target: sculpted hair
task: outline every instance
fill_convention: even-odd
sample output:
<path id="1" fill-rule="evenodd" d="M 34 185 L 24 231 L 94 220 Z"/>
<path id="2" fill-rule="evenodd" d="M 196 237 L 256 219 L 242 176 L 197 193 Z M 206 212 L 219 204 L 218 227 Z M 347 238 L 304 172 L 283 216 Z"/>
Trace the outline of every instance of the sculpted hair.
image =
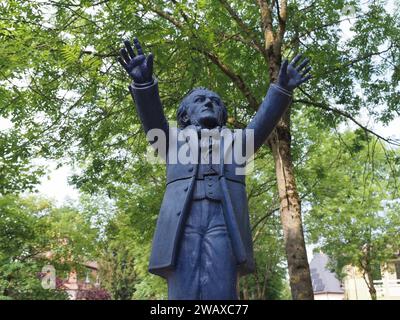
<path id="1" fill-rule="evenodd" d="M 197 91 L 204 90 L 211 92 L 213 92 L 212 91 L 204 87 L 196 87 L 188 92 L 188 93 L 182 100 L 177 111 L 177 121 L 178 125 L 180 128 L 184 128 L 189 125 L 190 125 L 190 119 L 186 119 L 187 110 L 188 106 L 187 98 L 193 93 Z M 221 100 L 223 106 L 222 111 L 222 119 L 220 119 L 220 126 L 225 126 L 227 121 L 228 113 L 227 115 L 227 110 L 225 106 Z"/>

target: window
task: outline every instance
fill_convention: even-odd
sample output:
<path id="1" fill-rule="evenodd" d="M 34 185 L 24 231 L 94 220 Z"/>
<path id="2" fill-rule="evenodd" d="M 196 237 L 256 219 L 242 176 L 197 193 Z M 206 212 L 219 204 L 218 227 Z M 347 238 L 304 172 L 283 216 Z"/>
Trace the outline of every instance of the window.
<path id="1" fill-rule="evenodd" d="M 399 279 L 400 279 L 400 261 L 396 261 L 395 264 L 396 278 Z"/>
<path id="2" fill-rule="evenodd" d="M 382 280 L 382 277 L 380 265 L 379 263 L 376 263 L 371 266 L 372 272 L 372 276 L 373 280 Z"/>

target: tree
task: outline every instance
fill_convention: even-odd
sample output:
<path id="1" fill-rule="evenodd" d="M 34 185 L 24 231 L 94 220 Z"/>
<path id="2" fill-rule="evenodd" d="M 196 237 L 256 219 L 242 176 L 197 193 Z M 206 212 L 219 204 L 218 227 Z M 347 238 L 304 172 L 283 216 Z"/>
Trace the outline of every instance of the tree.
<path id="1" fill-rule="evenodd" d="M 301 217 L 301 200 L 297 189 L 294 164 L 300 154 L 296 154 L 298 133 L 296 115 L 308 117 L 321 128 L 334 127 L 344 118 L 361 125 L 355 117 L 362 111 L 385 123 L 398 114 L 399 52 L 399 17 L 385 10 L 384 1 L 371 1 L 361 5 L 358 1 L 267 1 L 187 1 L 139 0 L 134 2 L 126 0 L 90 1 L 57 0 L 50 3 L 32 3 L 25 5 L 15 0 L 0 4 L 2 19 L 1 46 L 1 80 L 6 84 L 1 90 L 0 109 L 3 116 L 11 116 L 16 128 L 27 128 L 15 134 L 29 140 L 33 156 L 58 158 L 68 155 L 83 166 L 83 173 L 72 180 L 77 186 L 92 193 L 104 189 L 112 198 L 119 186 L 132 184 L 136 173 L 148 167 L 139 162 L 146 145 L 126 88 L 126 79 L 115 60 L 122 40 L 139 34 L 144 46 L 152 50 L 155 57 L 155 72 L 160 81 L 161 96 L 169 119 L 173 119 L 178 101 L 193 86 L 207 86 L 220 94 L 231 112 L 230 125 L 239 127 L 248 121 L 257 109 L 269 83 L 276 79 L 282 57 L 301 52 L 312 59 L 314 80 L 306 89 L 295 96 L 292 107 L 283 118 L 267 143 L 274 157 L 282 224 L 293 299 L 312 299 L 312 291 L 304 242 Z M 351 17 L 353 36 L 342 40 L 341 23 Z M 351 5 L 357 15 L 345 17 L 342 10 Z M 30 45 L 31 51 L 25 50 L 26 43 Z M 36 121 L 38 113 L 43 121 Z"/>
<path id="2" fill-rule="evenodd" d="M 36 202 L 28 199 L 23 200 L 13 196 L 0 197 L 0 299 L 66 299 L 67 295 L 66 292 L 59 290 L 46 290 L 41 287 L 40 274 L 43 265 L 50 263 L 40 256 L 44 249 L 46 240 L 43 234 L 47 228 L 44 223 L 34 215 L 48 208 L 48 203 L 44 201 Z"/>
<path id="3" fill-rule="evenodd" d="M 138 282 L 135 270 L 135 258 L 132 254 L 132 251 L 122 243 L 113 242 L 109 243 L 109 247 L 104 249 L 101 257 L 100 264 L 101 267 L 100 276 L 102 280 L 102 284 L 106 287 L 107 291 L 111 293 L 113 299 L 118 300 L 131 300 L 135 291 L 135 286 Z"/>
<path id="4" fill-rule="evenodd" d="M 32 190 L 39 182 L 39 178 L 44 174 L 44 170 L 41 166 L 33 165 L 31 162 L 31 147 L 27 144 L 27 140 L 21 141 L 21 136 L 13 130 L 9 132 L 0 132 L 0 181 L 3 181 L 0 185 L 0 195 L 14 194 L 19 192 L 22 190 Z"/>
<path id="5" fill-rule="evenodd" d="M 71 207 L 66 206 L 59 208 L 47 200 L 33 197 L 23 198 L 16 196 L 9 195 L 0 198 L 0 299 L 67 299 L 68 295 L 62 288 L 62 282 L 72 269 L 82 270 L 82 263 L 96 256 L 97 229 L 93 229 L 82 213 Z M 56 275 L 56 290 L 50 290 L 42 288 L 42 267 L 50 264 L 55 267 Z"/>
<path id="6" fill-rule="evenodd" d="M 291 297 L 285 288 L 288 284 L 286 278 L 286 268 L 284 246 L 282 230 L 279 215 L 279 202 L 277 198 L 276 185 L 276 181 L 274 178 L 272 155 L 258 154 L 254 162 L 254 169 L 251 175 L 248 175 L 246 182 L 248 190 L 249 213 L 252 224 L 254 254 L 256 258 L 256 268 L 255 273 L 241 279 L 239 287 L 241 299 L 271 300 L 286 299 Z"/>
<path id="7" fill-rule="evenodd" d="M 332 139 L 328 136 L 321 137 L 318 157 L 310 158 L 307 173 L 310 182 L 317 178 L 318 183 L 311 188 L 307 199 L 310 205 L 306 218 L 310 240 L 314 243 L 318 243 L 323 252 L 329 255 L 334 262 L 333 268 L 340 275 L 345 265 L 353 265 L 361 270 L 370 293 L 372 299 L 376 300 L 376 292 L 373 281 L 375 272 L 381 265 L 394 257 L 400 250 L 400 219 L 398 213 L 399 208 L 398 167 L 391 167 L 392 160 L 399 161 L 399 151 L 386 150 L 385 146 L 361 131 L 347 132 L 340 137 L 341 141 Z"/>
<path id="8" fill-rule="evenodd" d="M 140 299 L 165 299 L 167 295 L 166 285 L 162 279 L 148 273 L 148 260 L 149 260 L 152 231 L 147 229 L 148 225 L 145 220 L 150 220 L 154 221 L 157 215 L 147 206 L 141 200 L 142 197 L 149 197 L 147 190 L 143 190 L 135 199 L 130 197 L 124 212 L 120 208 L 116 215 L 110 221 L 107 226 L 104 241 L 99 259 L 100 269 L 100 276 L 102 280 L 102 284 L 111 294 L 113 299 L 121 300 Z M 144 222 L 140 220 L 144 218 Z"/>

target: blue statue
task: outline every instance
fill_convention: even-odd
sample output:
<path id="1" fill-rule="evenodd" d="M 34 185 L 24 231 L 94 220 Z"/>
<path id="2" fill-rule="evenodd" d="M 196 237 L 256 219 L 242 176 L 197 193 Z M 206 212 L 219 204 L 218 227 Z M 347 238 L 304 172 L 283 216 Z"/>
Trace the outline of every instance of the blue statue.
<path id="1" fill-rule="evenodd" d="M 155 231 L 149 266 L 149 271 L 166 279 L 168 284 L 168 299 L 189 299 L 193 300 L 220 299 L 237 299 L 237 278 L 254 271 L 253 249 L 245 186 L 245 176 L 237 173 L 238 167 L 243 165 L 234 161 L 228 164 L 222 161 L 217 164 L 212 163 L 173 163 L 167 159 L 167 184 Z M 145 132 L 155 129 L 161 130 L 167 138 L 166 151 L 170 152 L 170 129 L 164 114 L 158 91 L 158 83 L 153 74 L 153 54 L 145 56 L 139 42 L 135 37 L 134 41 L 135 53 L 129 41 L 124 42 L 125 48 L 121 49 L 119 61 L 133 80 L 129 87 Z M 264 143 L 291 102 L 293 90 L 310 78 L 309 72 L 308 59 L 301 61 L 301 55 L 297 55 L 290 64 L 287 60 L 282 63 L 277 83 L 271 85 L 266 96 L 253 119 L 243 132 L 254 131 L 254 153 Z M 177 112 L 179 131 L 192 128 L 198 132 L 204 129 L 224 129 L 227 119 L 227 111 L 218 94 L 204 88 L 198 88 L 189 92 L 182 101 Z M 179 147 L 189 141 L 175 141 Z"/>

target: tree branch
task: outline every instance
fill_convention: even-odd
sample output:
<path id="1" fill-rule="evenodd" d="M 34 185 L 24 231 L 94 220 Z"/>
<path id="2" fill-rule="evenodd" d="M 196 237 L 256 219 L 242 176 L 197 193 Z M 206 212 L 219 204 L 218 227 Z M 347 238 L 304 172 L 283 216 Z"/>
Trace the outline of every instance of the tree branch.
<path id="1" fill-rule="evenodd" d="M 223 42 L 231 40 L 234 40 L 243 44 L 251 47 L 258 52 L 260 52 L 259 49 L 254 43 L 251 39 L 247 39 L 243 37 L 240 33 L 232 34 L 227 34 L 223 32 L 219 32 L 219 34 L 218 34 L 221 39 L 221 41 L 214 46 L 216 47 L 220 46 Z"/>
<path id="2" fill-rule="evenodd" d="M 189 18 L 184 11 L 180 8 L 179 7 L 179 12 L 184 20 L 187 24 L 190 24 Z M 176 5 L 177 5 L 177 1 L 175 0 L 171 0 L 172 3 Z"/>
<path id="3" fill-rule="evenodd" d="M 265 43 L 265 48 L 267 52 L 272 51 L 275 38 L 273 29 L 272 18 L 272 11 L 274 3 L 272 0 L 270 6 L 266 0 L 257 0 L 258 3 L 260 8 L 261 14 L 261 19 L 262 29 L 264 33 Z"/>
<path id="4" fill-rule="evenodd" d="M 252 228 L 252 232 L 254 232 L 258 225 L 263 221 L 269 217 L 275 212 L 276 212 L 280 209 L 279 205 L 278 207 L 273 208 L 270 210 L 254 224 Z"/>
<path id="5" fill-rule="evenodd" d="M 251 40 L 251 42 L 256 49 L 261 53 L 266 60 L 267 61 L 268 59 L 266 51 L 262 44 L 263 43 L 260 43 L 257 37 L 254 33 L 244 22 L 234 10 L 226 0 L 219 0 L 219 1 L 226 10 L 241 29 Z"/>
<path id="6" fill-rule="evenodd" d="M 252 93 L 250 89 L 240 75 L 237 74 L 222 61 L 216 54 L 206 50 L 202 47 L 192 47 L 193 50 L 201 53 L 218 67 L 224 74 L 228 76 L 231 80 L 242 93 L 247 100 L 251 108 L 256 111 L 258 110 L 259 103 Z M 177 29 L 183 30 L 184 26 L 177 20 L 169 14 L 165 12 L 154 7 L 149 10 L 151 10 L 158 15 L 173 24 Z M 194 34 L 193 37 L 198 38 Z"/>
<path id="7" fill-rule="evenodd" d="M 393 43 L 391 43 L 391 44 L 388 48 L 381 51 L 375 52 L 371 52 L 369 53 L 356 58 L 348 61 L 342 65 L 331 70 L 333 71 L 338 71 L 345 67 L 348 67 L 372 57 L 378 55 L 380 55 L 389 51 L 393 48 Z"/>
<path id="8" fill-rule="evenodd" d="M 281 0 L 279 7 L 277 3 L 279 22 L 279 26 L 280 24 L 279 31 L 279 37 L 281 40 L 282 41 L 286 30 L 287 14 L 287 0 Z"/>
<path id="9" fill-rule="evenodd" d="M 165 19 L 171 23 L 177 28 L 181 30 L 183 30 L 184 27 L 181 22 L 177 20 L 171 15 L 155 7 L 151 7 L 153 8 L 149 9 L 161 17 Z"/>
<path id="10" fill-rule="evenodd" d="M 278 1 L 279 0 L 275 0 L 276 4 L 278 20 L 279 22 L 279 26 L 276 38 L 275 45 L 275 50 L 276 54 L 281 52 L 281 48 L 283 41 L 286 29 L 287 13 L 287 0 L 281 0 L 279 4 Z"/>
<path id="11" fill-rule="evenodd" d="M 250 90 L 250 89 L 240 75 L 237 74 L 221 61 L 219 57 L 213 53 L 207 51 L 202 48 L 196 48 L 195 46 L 194 50 L 200 52 L 213 62 L 225 75 L 227 75 L 243 94 L 247 100 L 250 106 L 254 111 L 258 110 L 259 103 L 253 95 Z"/>
<path id="12" fill-rule="evenodd" d="M 363 125 L 358 121 L 351 115 L 348 113 L 344 111 L 330 106 L 324 103 L 317 102 L 312 100 L 312 97 L 306 93 L 302 90 L 301 91 L 307 95 L 310 100 L 300 99 L 293 100 L 293 103 L 302 103 L 308 105 L 309 105 L 322 109 L 326 111 L 332 112 L 350 120 L 362 129 L 367 132 L 388 143 L 393 145 L 400 146 L 400 142 L 398 142 L 392 139 L 386 138 L 382 136 Z"/>

